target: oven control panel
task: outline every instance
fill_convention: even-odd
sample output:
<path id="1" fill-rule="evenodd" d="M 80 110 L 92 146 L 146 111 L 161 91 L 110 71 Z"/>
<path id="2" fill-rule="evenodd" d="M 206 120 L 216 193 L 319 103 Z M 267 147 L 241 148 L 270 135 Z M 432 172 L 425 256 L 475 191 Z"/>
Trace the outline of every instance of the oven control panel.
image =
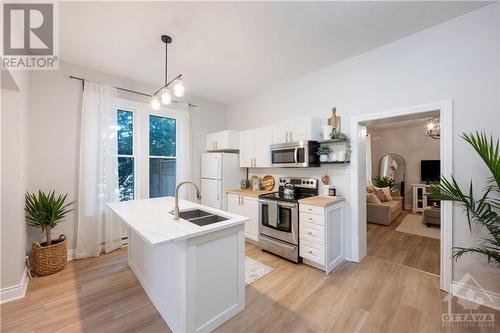
<path id="1" fill-rule="evenodd" d="M 290 177 L 280 177 L 279 180 L 279 186 L 283 186 L 288 183 L 292 184 L 296 187 L 307 188 L 316 189 L 318 186 L 318 180 L 314 178 L 310 178 Z"/>

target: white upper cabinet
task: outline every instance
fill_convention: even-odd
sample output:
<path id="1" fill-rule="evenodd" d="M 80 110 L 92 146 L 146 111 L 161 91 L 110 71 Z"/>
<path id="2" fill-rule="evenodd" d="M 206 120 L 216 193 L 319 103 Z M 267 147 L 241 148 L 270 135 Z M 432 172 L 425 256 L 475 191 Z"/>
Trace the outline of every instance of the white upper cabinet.
<path id="1" fill-rule="evenodd" d="M 262 167 L 260 168 L 270 167 L 271 163 L 270 151 L 270 147 L 272 140 L 272 127 L 264 127 L 255 130 L 254 132 L 255 136 L 255 140 L 254 167 Z"/>
<path id="2" fill-rule="evenodd" d="M 252 167 L 254 155 L 254 145 L 255 147 L 254 139 L 255 135 L 254 134 L 254 130 L 248 130 L 240 132 L 240 157 L 239 159 L 240 163 L 240 167 Z"/>
<path id="3" fill-rule="evenodd" d="M 288 121 L 284 121 L 273 124 L 272 129 L 272 143 L 274 144 L 292 142 L 305 140 L 319 140 L 320 136 L 320 121 L 318 118 L 310 117 L 301 117 Z"/>
<path id="4" fill-rule="evenodd" d="M 283 121 L 275 123 L 272 126 L 272 144 L 277 143 L 292 142 L 289 140 L 290 126 L 290 121 L 286 120 L 288 121 Z"/>
<path id="5" fill-rule="evenodd" d="M 240 167 L 270 167 L 270 152 L 269 147 L 272 141 L 272 131 L 271 127 L 264 127 L 240 132 Z"/>
<path id="6" fill-rule="evenodd" d="M 211 133 L 207 135 L 207 140 L 206 147 L 207 151 L 225 151 L 230 150 L 228 151 L 236 150 L 240 149 L 239 141 L 239 131 L 225 130 L 219 132 Z"/>

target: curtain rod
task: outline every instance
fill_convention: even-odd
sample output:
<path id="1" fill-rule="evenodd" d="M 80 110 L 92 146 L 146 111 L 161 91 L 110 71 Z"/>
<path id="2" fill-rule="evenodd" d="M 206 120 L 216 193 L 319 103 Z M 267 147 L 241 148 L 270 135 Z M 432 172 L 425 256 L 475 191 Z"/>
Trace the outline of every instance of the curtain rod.
<path id="1" fill-rule="evenodd" d="M 119 87 L 117 86 L 114 87 L 118 90 L 120 90 L 126 92 L 132 93 L 148 97 L 152 97 L 152 95 L 137 91 Z M 82 81 L 83 84 L 86 80 L 85 78 L 78 77 L 71 75 L 69 75 L 69 78 L 72 79 Z M 188 106 L 197 108 L 199 106 L 189 103 L 187 104 L 190 105 Z M 179 103 L 178 101 L 172 100 L 173 103 Z"/>

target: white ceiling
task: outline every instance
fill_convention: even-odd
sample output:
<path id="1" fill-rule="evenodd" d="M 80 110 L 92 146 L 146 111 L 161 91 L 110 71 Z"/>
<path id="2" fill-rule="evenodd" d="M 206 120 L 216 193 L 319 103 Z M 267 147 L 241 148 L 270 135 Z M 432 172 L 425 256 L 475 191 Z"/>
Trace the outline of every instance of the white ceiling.
<path id="1" fill-rule="evenodd" d="M 171 77 L 179 73 L 183 73 L 186 90 L 189 94 L 228 104 L 250 97 L 270 85 L 305 74 L 450 19 L 485 5 L 484 2 L 244 2 L 60 2 L 60 55 L 62 60 L 159 87 L 163 84 L 164 68 L 164 45 L 160 40 L 161 33 L 173 36 L 173 43 L 169 47 L 169 72 Z"/>

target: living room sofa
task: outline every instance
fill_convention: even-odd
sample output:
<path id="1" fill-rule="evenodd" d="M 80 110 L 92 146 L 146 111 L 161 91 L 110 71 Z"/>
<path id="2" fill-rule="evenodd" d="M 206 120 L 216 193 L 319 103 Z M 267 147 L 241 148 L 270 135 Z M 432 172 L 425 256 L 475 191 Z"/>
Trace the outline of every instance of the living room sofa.
<path id="1" fill-rule="evenodd" d="M 367 222 L 372 223 L 383 225 L 390 225 L 402 212 L 402 197 L 398 197 L 392 196 L 392 200 L 384 202 L 376 203 L 371 203 L 367 202 Z"/>

